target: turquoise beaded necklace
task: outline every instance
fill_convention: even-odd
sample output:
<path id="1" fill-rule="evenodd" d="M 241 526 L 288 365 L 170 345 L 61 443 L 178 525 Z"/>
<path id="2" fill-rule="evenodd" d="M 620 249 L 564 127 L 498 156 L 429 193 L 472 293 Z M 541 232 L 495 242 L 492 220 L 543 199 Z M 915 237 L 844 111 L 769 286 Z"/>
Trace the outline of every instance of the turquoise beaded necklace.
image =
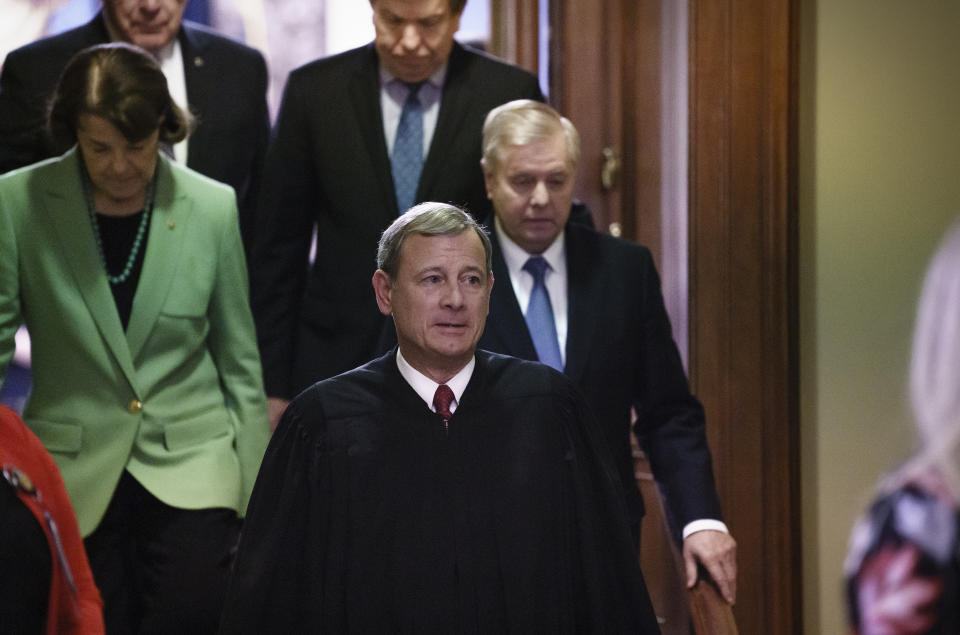
<path id="1" fill-rule="evenodd" d="M 156 172 L 147 187 L 144 209 L 134 242 L 124 267 L 119 275 L 111 275 L 107 267 L 98 220 L 97 221 L 91 180 L 81 157 L 80 164 L 81 178 L 85 200 L 95 239 L 97 250 L 107 278 L 112 285 L 119 285 L 126 281 L 130 275 L 144 239 L 154 204 L 156 184 Z"/>

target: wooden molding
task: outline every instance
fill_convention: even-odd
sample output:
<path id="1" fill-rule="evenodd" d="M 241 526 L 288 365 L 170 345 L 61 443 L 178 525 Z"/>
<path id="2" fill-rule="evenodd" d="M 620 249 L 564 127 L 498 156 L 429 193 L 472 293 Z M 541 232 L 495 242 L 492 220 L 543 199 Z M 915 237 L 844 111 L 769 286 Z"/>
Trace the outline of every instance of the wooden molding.
<path id="1" fill-rule="evenodd" d="M 797 392 L 797 300 L 796 259 L 797 177 L 795 155 L 796 65 L 796 0 L 690 0 L 690 173 L 689 196 L 690 263 L 690 371 L 692 386 L 706 407 L 709 437 L 728 523 L 739 544 L 739 597 L 748 600 L 735 606 L 738 624 L 749 633 L 799 633 L 801 625 L 799 443 Z"/>
<path id="2" fill-rule="evenodd" d="M 538 0 L 491 0 L 491 53 L 536 74 L 538 73 L 538 56 L 539 26 L 538 17 L 539 7 Z"/>

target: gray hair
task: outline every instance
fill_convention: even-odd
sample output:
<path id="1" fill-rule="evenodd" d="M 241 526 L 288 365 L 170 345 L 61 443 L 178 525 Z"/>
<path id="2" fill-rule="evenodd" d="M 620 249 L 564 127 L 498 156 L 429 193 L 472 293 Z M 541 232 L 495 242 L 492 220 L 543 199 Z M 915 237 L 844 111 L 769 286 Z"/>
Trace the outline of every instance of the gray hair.
<path id="1" fill-rule="evenodd" d="M 424 202 L 413 207 L 396 219 L 383 233 L 379 242 L 376 265 L 392 279 L 396 277 L 399 267 L 401 247 L 406 237 L 413 234 L 428 236 L 456 236 L 468 230 L 472 230 L 478 235 L 484 248 L 486 269 L 485 273 L 489 275 L 492 268 L 492 247 L 490 239 L 486 231 L 475 219 L 462 209 L 452 205 L 434 202 Z"/>
<path id="2" fill-rule="evenodd" d="M 576 167 L 580 157 L 580 137 L 572 122 L 547 104 L 527 99 L 522 99 L 509 102 L 495 108 L 488 113 L 483 127 L 482 140 L 482 155 L 484 164 L 493 170 L 498 167 L 501 149 L 510 146 L 522 146 L 538 141 L 549 139 L 559 132 L 563 133 L 566 143 L 567 159 L 571 168 Z"/>
<path id="3" fill-rule="evenodd" d="M 960 496 L 960 224 L 957 224 L 944 238 L 927 271 L 919 304 L 914 335 L 910 375 L 910 391 L 912 410 L 922 442 L 920 453 L 914 462 L 922 465 L 934 465 L 939 469 L 955 495 Z"/>

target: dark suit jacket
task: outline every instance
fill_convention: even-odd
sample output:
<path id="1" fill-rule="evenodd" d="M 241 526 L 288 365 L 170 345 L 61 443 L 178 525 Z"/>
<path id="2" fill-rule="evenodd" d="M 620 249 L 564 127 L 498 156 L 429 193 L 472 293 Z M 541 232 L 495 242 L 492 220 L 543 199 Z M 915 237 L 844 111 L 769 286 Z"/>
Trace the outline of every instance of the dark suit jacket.
<path id="1" fill-rule="evenodd" d="M 565 239 L 568 275 L 568 326 L 565 373 L 581 388 L 606 433 L 626 495 L 631 521 L 639 521 L 643 514 L 643 502 L 635 483 L 630 446 L 630 408 L 635 407 L 638 417 L 635 431 L 665 498 L 676 531 L 695 519 L 721 518 L 706 438 L 703 408 L 690 393 L 662 299 L 659 277 L 650 253 L 645 247 L 605 235 L 573 223 L 566 226 Z M 494 231 L 493 269 L 495 280 L 485 332 L 478 345 L 482 348 L 532 360 L 538 358 L 510 281 L 510 277 Z"/>
<path id="2" fill-rule="evenodd" d="M 289 76 L 267 161 L 251 273 L 252 295 L 268 396 L 289 398 L 316 381 L 346 371 L 374 356 L 384 323 L 370 286 L 380 234 L 398 214 L 381 114 L 377 55 L 372 44 L 296 68 Z M 473 210 L 486 209 L 486 196 L 480 164 L 482 123 L 489 109 L 517 98 L 543 99 L 536 78 L 529 73 L 455 44 L 450 56 L 436 127 L 415 198 L 453 203 Z M 311 269 L 307 263 L 313 228 L 317 236 L 316 260 Z"/>
<path id="3" fill-rule="evenodd" d="M 474 372 L 444 433 L 441 421 L 401 376 L 394 351 L 348 373 L 314 384 L 291 403 L 270 443 L 256 485 L 223 615 L 220 633 L 625 633 L 658 633 L 632 543 L 625 511 L 605 443 L 584 400 L 570 380 L 544 366 L 478 350 Z"/>
<path id="4" fill-rule="evenodd" d="M 237 194 L 240 210 L 240 222 L 245 244 L 249 245 L 249 237 L 262 167 L 269 135 L 269 118 L 266 101 L 266 66 L 262 55 L 256 50 L 219 35 L 199 25 L 184 22 L 179 34 L 189 106 L 197 121 L 197 128 L 189 139 L 187 165 L 198 172 L 232 186 Z M 66 148 L 54 149 L 45 136 L 46 104 L 55 89 L 62 71 L 71 57 L 84 48 L 111 41 L 105 23 L 99 14 L 87 24 L 55 36 L 43 39 L 15 50 L 7 56 L 0 78 L 0 173 L 60 154 Z"/>

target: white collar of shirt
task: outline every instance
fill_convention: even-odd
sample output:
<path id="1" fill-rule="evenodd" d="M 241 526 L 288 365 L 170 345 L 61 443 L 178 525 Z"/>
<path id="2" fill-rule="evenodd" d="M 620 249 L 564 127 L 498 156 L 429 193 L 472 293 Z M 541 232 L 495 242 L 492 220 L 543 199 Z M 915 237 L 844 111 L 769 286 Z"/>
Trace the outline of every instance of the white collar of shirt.
<path id="1" fill-rule="evenodd" d="M 388 156 L 392 154 L 396 133 L 404 103 L 410 91 L 405 84 L 380 65 L 379 69 L 380 83 L 380 101 Z M 418 93 L 423 111 L 423 145 L 424 159 L 427 155 L 437 123 L 441 96 L 447 70 L 446 61 L 439 70 L 425 81 Z"/>
<path id="2" fill-rule="evenodd" d="M 178 38 L 174 37 L 168 44 L 156 52 L 155 56 L 160 67 L 166 78 L 170 94 L 175 103 L 184 111 L 189 112 L 189 107 L 187 96 L 184 65 L 181 46 Z M 185 164 L 187 159 L 188 141 L 185 139 L 173 146 L 174 157 L 178 163 Z"/>
<path id="3" fill-rule="evenodd" d="M 436 412 L 433 399 L 439 384 L 421 373 L 407 362 L 398 348 L 396 358 L 397 365 L 401 375 L 427 405 L 432 412 Z M 476 360 L 474 356 L 459 372 L 445 383 L 453 391 L 455 399 L 451 404 L 450 408 L 451 414 L 456 411 L 458 405 L 475 368 Z"/>
<path id="4" fill-rule="evenodd" d="M 541 255 L 550 266 L 544 277 L 544 283 L 549 294 L 557 331 L 562 360 L 566 364 L 566 344 L 568 328 L 568 287 L 567 264 L 565 250 L 564 232 L 562 231 L 553 242 Z M 530 254 L 508 237 L 498 218 L 494 219 L 494 227 L 504 260 L 508 270 L 512 287 L 522 313 L 526 313 L 533 285 L 533 275 L 523 270 L 523 266 L 529 258 L 538 254 Z"/>

